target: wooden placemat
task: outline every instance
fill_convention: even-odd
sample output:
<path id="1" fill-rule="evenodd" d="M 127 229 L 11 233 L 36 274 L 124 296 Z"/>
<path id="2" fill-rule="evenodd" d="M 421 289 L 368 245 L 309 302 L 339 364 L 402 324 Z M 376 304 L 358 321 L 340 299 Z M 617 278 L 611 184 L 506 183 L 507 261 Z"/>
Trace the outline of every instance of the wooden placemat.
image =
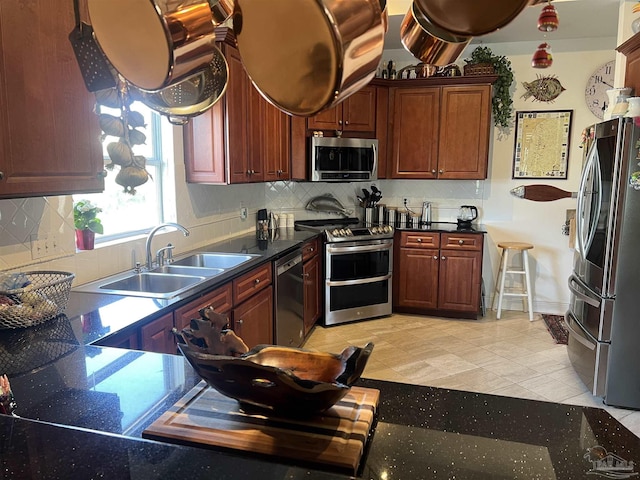
<path id="1" fill-rule="evenodd" d="M 355 475 L 369 437 L 377 409 L 380 392 L 376 389 L 352 387 L 345 397 L 330 409 L 314 417 L 298 419 L 242 412 L 237 401 L 221 394 L 201 381 L 181 399 L 143 432 L 144 438 L 197 446 L 210 446 L 250 452 L 308 463 L 344 469 Z"/>

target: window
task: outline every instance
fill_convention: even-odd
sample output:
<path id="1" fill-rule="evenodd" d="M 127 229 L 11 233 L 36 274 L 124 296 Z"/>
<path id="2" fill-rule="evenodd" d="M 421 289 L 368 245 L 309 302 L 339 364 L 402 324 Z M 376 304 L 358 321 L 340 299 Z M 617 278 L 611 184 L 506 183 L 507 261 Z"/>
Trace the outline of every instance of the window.
<path id="1" fill-rule="evenodd" d="M 78 194 L 73 196 L 74 200 L 88 199 L 101 208 L 100 218 L 104 227 L 104 235 L 96 235 L 96 244 L 143 233 L 164 221 L 163 188 L 167 182 L 162 181 L 166 175 L 168 159 L 162 150 L 170 150 L 166 139 L 171 137 L 168 120 L 139 102 L 134 102 L 131 107 L 144 115 L 146 127 L 142 129 L 147 138 L 146 144 L 134 146 L 134 153 L 146 157 L 146 170 L 151 176 L 146 183 L 136 188 L 135 195 L 124 193 L 123 188 L 114 181 L 119 169 L 118 165 L 106 175 L 104 192 L 93 194 Z M 113 141 L 113 137 L 107 137 L 103 143 L 103 150 L 106 163 L 110 162 L 106 150 L 107 144 Z M 114 110 L 113 115 L 119 115 L 118 111 Z M 104 106 L 105 113 L 111 113 Z"/>

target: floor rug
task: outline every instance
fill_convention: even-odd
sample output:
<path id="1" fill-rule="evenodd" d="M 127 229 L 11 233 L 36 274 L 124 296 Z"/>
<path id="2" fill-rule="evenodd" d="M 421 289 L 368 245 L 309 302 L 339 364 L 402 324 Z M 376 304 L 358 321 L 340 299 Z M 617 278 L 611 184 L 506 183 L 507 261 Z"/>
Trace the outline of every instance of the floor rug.
<path id="1" fill-rule="evenodd" d="M 546 325 L 547 329 L 557 344 L 568 344 L 568 331 L 567 327 L 565 323 L 564 316 L 547 314 L 542 314 L 542 317 Z"/>

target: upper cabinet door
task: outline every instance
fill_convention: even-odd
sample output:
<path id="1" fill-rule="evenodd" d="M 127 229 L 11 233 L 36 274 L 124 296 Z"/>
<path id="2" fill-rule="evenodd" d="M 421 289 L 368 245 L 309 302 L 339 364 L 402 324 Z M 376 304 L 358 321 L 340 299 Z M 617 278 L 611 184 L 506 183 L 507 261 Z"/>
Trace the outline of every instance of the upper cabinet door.
<path id="1" fill-rule="evenodd" d="M 390 99 L 393 105 L 391 113 L 393 117 L 392 150 L 390 161 L 391 178 L 437 178 L 438 130 L 440 106 L 440 87 L 414 88 L 391 88 L 390 90 Z"/>
<path id="2" fill-rule="evenodd" d="M 487 170 L 491 112 L 491 85 L 467 86 L 452 87 L 442 87 L 441 119 L 440 123 L 438 159 L 438 179 L 484 179 L 487 175 Z"/>
<path id="3" fill-rule="evenodd" d="M 353 94 L 336 106 L 326 110 L 308 119 L 307 125 L 309 130 L 338 130 L 346 132 L 367 132 L 373 134 L 376 128 L 376 88 L 372 86 L 365 86 L 360 90 Z"/>
<path id="4" fill-rule="evenodd" d="M 75 24 L 72 1 L 56 2 L 41 0 L 21 1 L 1 0 L 0 5 L 0 173 L 0 198 L 52 195 L 87 192 L 98 192 L 104 189 L 104 165 L 98 120 L 94 110 L 95 98 L 86 89 L 68 37 Z"/>

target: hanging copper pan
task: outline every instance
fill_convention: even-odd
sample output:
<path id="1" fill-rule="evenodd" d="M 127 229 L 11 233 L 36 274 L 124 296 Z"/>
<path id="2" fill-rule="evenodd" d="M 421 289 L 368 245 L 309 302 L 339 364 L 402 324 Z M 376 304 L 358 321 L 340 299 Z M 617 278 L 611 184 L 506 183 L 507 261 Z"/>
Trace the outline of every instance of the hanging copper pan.
<path id="1" fill-rule="evenodd" d="M 529 5 L 539 4 L 543 0 L 414 0 L 417 9 L 429 19 L 432 24 L 455 35 L 472 36 L 481 36 L 497 30 L 507 25 Z"/>
<path id="2" fill-rule="evenodd" d="M 402 21 L 400 31 L 401 41 L 406 49 L 425 64 L 440 66 L 445 66 L 455 61 L 470 42 L 473 37 L 452 34 L 432 24 L 427 17 L 418 10 L 415 2 L 414 2 Z"/>
<path id="3" fill-rule="evenodd" d="M 286 113 L 299 116 L 311 116 L 340 102 L 363 87 L 373 78 L 383 53 L 384 35 L 383 15 L 380 0 L 280 0 L 273 2 L 262 0 L 236 0 L 233 17 L 233 26 L 238 47 L 244 67 L 255 86 L 267 100 Z"/>
<path id="4" fill-rule="evenodd" d="M 88 0 L 87 4 L 96 39 L 104 53 L 117 71 L 130 83 L 145 90 L 159 90 L 179 81 L 206 67 L 213 60 L 214 54 L 215 26 L 225 21 L 233 9 L 233 0 Z"/>

